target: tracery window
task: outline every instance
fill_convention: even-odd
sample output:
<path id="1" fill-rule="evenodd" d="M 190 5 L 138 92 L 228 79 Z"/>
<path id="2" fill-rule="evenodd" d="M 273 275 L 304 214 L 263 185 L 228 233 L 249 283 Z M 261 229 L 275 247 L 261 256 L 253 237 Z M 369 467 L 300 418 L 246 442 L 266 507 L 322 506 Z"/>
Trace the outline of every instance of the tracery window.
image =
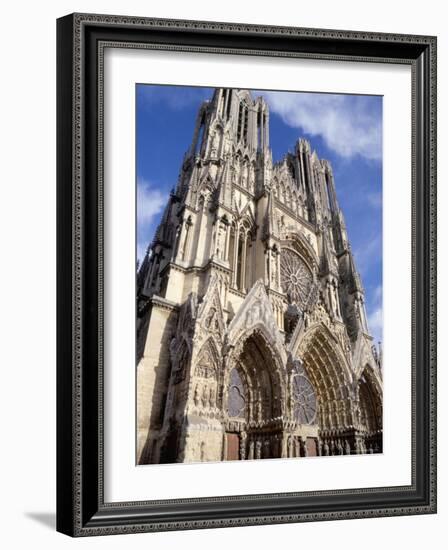
<path id="1" fill-rule="evenodd" d="M 317 410 L 317 401 L 314 389 L 307 377 L 302 374 L 297 374 L 293 377 L 292 384 L 293 406 L 294 415 L 297 421 L 301 424 L 311 424 L 315 422 Z"/>
<path id="2" fill-rule="evenodd" d="M 246 392 L 240 375 L 236 367 L 231 370 L 228 391 L 228 403 L 227 410 L 229 417 L 235 417 L 244 418 L 246 411 Z"/>
<path id="3" fill-rule="evenodd" d="M 297 253 L 289 249 L 283 249 L 281 254 L 280 271 L 281 287 L 286 294 L 289 302 L 296 304 L 301 310 L 306 303 L 311 289 L 312 281 L 312 274 L 304 262 Z"/>

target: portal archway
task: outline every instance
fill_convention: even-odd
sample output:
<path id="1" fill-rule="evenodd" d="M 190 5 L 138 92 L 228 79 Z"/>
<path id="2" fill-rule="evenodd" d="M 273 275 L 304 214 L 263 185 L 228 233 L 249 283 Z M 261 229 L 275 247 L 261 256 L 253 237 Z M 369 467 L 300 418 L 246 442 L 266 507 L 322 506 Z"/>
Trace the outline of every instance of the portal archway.
<path id="1" fill-rule="evenodd" d="M 260 458 L 276 458 L 282 456 L 282 438 L 281 421 L 284 410 L 284 375 L 281 368 L 281 361 L 260 330 L 255 330 L 251 334 L 242 337 L 230 362 L 224 383 L 224 413 L 226 418 L 225 427 L 224 459 L 229 460 Z"/>
<path id="2" fill-rule="evenodd" d="M 365 451 L 375 453 L 382 451 L 382 392 L 378 381 L 372 368 L 367 365 L 363 370 L 358 382 L 359 412 L 360 429 L 363 433 L 364 437 Z"/>
<path id="3" fill-rule="evenodd" d="M 308 377 L 316 393 L 317 401 L 317 422 L 319 426 L 319 433 L 322 447 L 321 451 L 323 455 L 348 454 L 356 453 L 356 440 L 353 429 L 354 423 L 354 402 L 352 374 L 338 342 L 325 325 L 322 323 L 310 328 L 299 348 L 298 353 Z"/>

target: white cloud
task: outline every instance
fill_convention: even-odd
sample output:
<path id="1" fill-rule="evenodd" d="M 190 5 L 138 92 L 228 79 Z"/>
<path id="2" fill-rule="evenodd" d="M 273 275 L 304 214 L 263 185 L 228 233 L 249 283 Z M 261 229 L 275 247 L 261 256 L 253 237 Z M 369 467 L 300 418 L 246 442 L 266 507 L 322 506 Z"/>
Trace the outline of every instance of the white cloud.
<path id="1" fill-rule="evenodd" d="M 372 289 L 370 297 L 370 302 L 372 305 L 371 312 L 368 316 L 368 324 L 370 332 L 376 341 L 382 341 L 383 322 L 382 291 L 382 286 L 381 284 Z"/>
<path id="2" fill-rule="evenodd" d="M 313 135 L 320 135 L 324 140 L 326 145 L 342 157 L 352 157 L 356 155 L 360 155 L 369 159 L 381 160 L 382 152 L 382 122 L 378 110 L 372 110 L 372 104 L 367 97 L 336 94 L 265 92 L 271 110 L 280 116 L 287 125 L 296 128 L 301 128 L 307 133 Z"/>
<path id="3" fill-rule="evenodd" d="M 154 188 L 152 184 L 143 178 L 138 178 L 137 185 L 137 221 L 139 225 L 143 224 L 145 225 L 150 224 L 153 219 L 162 209 L 166 201 L 166 196 L 159 190 Z"/>
<path id="4" fill-rule="evenodd" d="M 375 308 L 368 318 L 368 323 L 370 332 L 377 342 L 382 340 L 383 320 L 383 311 L 382 306 L 377 306 L 379 307 Z"/>

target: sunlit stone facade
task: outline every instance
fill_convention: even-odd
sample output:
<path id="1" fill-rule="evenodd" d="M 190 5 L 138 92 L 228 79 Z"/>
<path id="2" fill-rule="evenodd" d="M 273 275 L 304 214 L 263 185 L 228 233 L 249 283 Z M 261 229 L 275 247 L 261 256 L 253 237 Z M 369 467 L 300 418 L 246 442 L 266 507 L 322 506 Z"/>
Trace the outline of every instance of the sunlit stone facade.
<path id="1" fill-rule="evenodd" d="M 169 198 L 159 226 L 137 275 L 137 463 L 212 461 L 382 452 L 382 389 L 381 358 L 369 334 L 365 308 L 365 295 L 350 247 L 343 215 L 339 207 L 331 165 L 312 150 L 309 142 L 299 138 L 294 151 L 274 165 L 269 144 L 269 108 L 263 97 L 253 98 L 248 90 L 216 89 L 212 99 L 201 104 L 190 148 L 185 155 L 176 185 Z"/>

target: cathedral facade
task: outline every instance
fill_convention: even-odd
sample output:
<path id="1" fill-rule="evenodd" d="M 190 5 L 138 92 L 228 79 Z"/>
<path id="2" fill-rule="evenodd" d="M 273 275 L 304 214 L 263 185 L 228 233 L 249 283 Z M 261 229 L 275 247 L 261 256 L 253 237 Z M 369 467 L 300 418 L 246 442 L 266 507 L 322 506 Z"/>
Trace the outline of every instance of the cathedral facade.
<path id="1" fill-rule="evenodd" d="M 299 138 L 293 153 L 289 152 L 279 163 L 273 163 L 269 142 L 269 108 L 263 97 L 254 98 L 248 90 L 216 89 L 211 100 L 201 104 L 191 146 L 184 158 L 177 183 L 168 200 L 159 226 L 137 273 L 137 464 L 359 454 L 382 452 L 382 385 L 381 354 L 375 347 L 367 325 L 365 294 L 349 242 L 343 214 L 339 208 L 331 165 L 313 152 L 308 141 Z"/>

